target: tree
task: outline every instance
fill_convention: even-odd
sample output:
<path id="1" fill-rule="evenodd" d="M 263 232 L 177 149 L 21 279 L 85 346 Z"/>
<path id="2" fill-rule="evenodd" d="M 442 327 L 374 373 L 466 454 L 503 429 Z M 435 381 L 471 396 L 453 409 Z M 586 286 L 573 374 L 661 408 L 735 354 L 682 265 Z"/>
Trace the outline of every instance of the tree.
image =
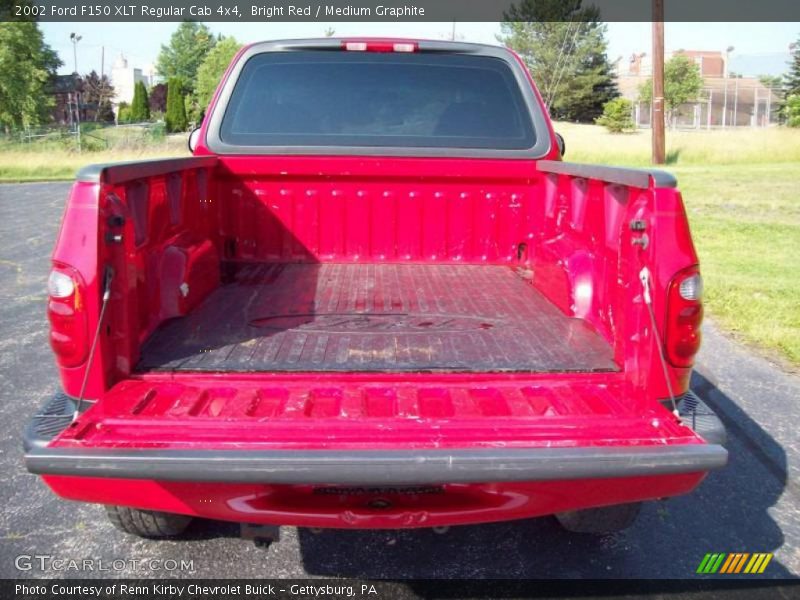
<path id="1" fill-rule="evenodd" d="M 82 79 L 82 98 L 84 103 L 91 104 L 95 104 L 97 107 L 94 120 L 97 122 L 114 122 L 114 115 L 112 105 L 112 101 L 114 94 L 114 89 L 107 75 L 100 76 L 94 70 Z"/>
<path id="2" fill-rule="evenodd" d="M 149 96 L 149 106 L 151 113 L 155 112 L 166 113 L 167 94 L 167 85 L 163 83 L 159 83 L 151 88 Z"/>
<path id="3" fill-rule="evenodd" d="M 49 119 L 49 112 L 54 105 L 54 98 L 47 93 L 47 88 L 61 62 L 57 55 L 45 42 L 36 22 L 2 22 L 0 26 L 0 124 L 8 133 L 11 129 L 35 127 Z"/>
<path id="4" fill-rule="evenodd" d="M 703 83 L 699 66 L 686 56 L 676 55 L 666 62 L 664 68 L 664 93 L 665 115 L 668 121 L 673 124 L 679 107 L 689 101 L 698 99 Z M 642 102 L 650 103 L 652 98 L 652 79 L 648 79 L 639 87 L 639 95 Z"/>
<path id="5" fill-rule="evenodd" d="M 220 81 L 231 61 L 242 46 L 233 37 L 221 38 L 207 55 L 197 71 L 197 84 L 195 90 L 196 103 L 201 111 L 205 111 Z"/>
<path id="6" fill-rule="evenodd" d="M 117 122 L 121 124 L 131 123 L 131 109 L 129 104 L 125 102 L 120 102 L 117 107 Z"/>
<path id="7" fill-rule="evenodd" d="M 567 120 L 592 121 L 599 116 L 605 103 L 619 95 L 613 66 L 607 59 L 606 27 L 599 19 L 599 12 L 595 7 L 582 8 L 582 0 L 523 0 L 504 14 L 499 41 L 519 53 L 537 84 L 553 117 Z"/>
<path id="8" fill-rule="evenodd" d="M 786 124 L 790 127 L 800 127 L 800 94 L 792 95 L 787 98 L 785 106 L 783 110 L 786 118 Z"/>
<path id="9" fill-rule="evenodd" d="M 115 117 L 112 103 L 109 101 L 104 101 L 98 105 L 95 120 L 102 123 L 114 123 Z"/>
<path id="10" fill-rule="evenodd" d="M 168 82 L 167 104 L 165 118 L 166 124 L 166 128 L 169 133 L 182 132 L 186 130 L 188 126 L 188 121 L 185 110 L 184 99 L 183 84 L 180 78 L 172 77 Z"/>
<path id="11" fill-rule="evenodd" d="M 142 81 L 137 81 L 134 87 L 134 94 L 131 106 L 131 120 L 134 122 L 141 122 L 149 120 L 150 116 L 150 112 L 146 88 Z"/>
<path id="12" fill-rule="evenodd" d="M 605 127 L 610 133 L 620 133 L 634 129 L 634 124 L 631 116 L 633 105 L 631 101 L 621 97 L 609 101 L 604 105 L 603 115 L 596 120 L 596 123 Z"/>
<path id="13" fill-rule="evenodd" d="M 774 114 L 780 121 L 785 114 L 785 93 L 783 76 L 765 75 L 759 75 L 757 80 L 768 90 L 767 92 L 771 97 L 771 101 L 769 104 L 770 113 L 768 117 L 770 123 Z"/>
<path id="14" fill-rule="evenodd" d="M 216 39 L 205 25 L 195 22 L 182 22 L 171 36 L 169 45 L 162 45 L 157 61 L 157 70 L 161 76 L 168 79 L 178 77 L 182 80 L 185 91 L 191 92 L 195 89 L 197 71 L 206 56 L 216 43 Z"/>
<path id="15" fill-rule="evenodd" d="M 800 95 L 800 38 L 799 36 L 797 43 L 793 44 L 793 52 L 791 60 L 789 64 L 789 71 L 784 77 L 785 96 Z"/>
<path id="16" fill-rule="evenodd" d="M 204 114 L 204 113 L 197 101 L 197 97 L 193 94 L 189 94 L 184 96 L 184 104 L 187 121 L 191 124 L 196 124 L 200 122 Z"/>
<path id="17" fill-rule="evenodd" d="M 760 83 L 765 87 L 774 90 L 780 89 L 783 85 L 783 77 L 774 75 L 766 75 L 762 74 L 757 77 Z"/>

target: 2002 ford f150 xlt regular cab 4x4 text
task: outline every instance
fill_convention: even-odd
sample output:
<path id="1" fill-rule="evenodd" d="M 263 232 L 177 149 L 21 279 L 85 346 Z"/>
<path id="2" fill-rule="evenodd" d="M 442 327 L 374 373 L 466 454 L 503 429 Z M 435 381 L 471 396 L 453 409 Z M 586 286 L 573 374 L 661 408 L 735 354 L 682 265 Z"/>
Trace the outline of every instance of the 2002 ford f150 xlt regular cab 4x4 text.
<path id="1" fill-rule="evenodd" d="M 144 536 L 177 535 L 193 516 L 256 524 L 351 528 L 439 527 L 555 514 L 569 530 L 601 532 L 628 526 L 643 501 L 687 493 L 727 460 L 720 423 L 688 387 L 700 338 L 702 283 L 681 197 L 668 173 L 567 163 L 536 87 L 518 56 L 500 47 L 406 40 L 326 39 L 262 43 L 243 48 L 225 74 L 201 128 L 192 134 L 193 157 L 94 166 L 81 170 L 68 200 L 53 256 L 47 311 L 63 390 L 47 401 L 25 431 L 26 466 L 62 498 L 104 504 L 116 526 Z"/>

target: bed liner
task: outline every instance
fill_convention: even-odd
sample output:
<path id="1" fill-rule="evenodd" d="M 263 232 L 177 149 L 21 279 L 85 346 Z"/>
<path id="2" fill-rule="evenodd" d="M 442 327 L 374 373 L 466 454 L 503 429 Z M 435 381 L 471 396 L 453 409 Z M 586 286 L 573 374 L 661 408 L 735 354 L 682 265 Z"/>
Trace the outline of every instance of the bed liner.
<path id="1" fill-rule="evenodd" d="M 139 371 L 212 371 L 225 372 L 308 371 L 423 372 L 432 371 L 477 372 L 587 372 L 618 371 L 610 345 L 583 320 L 566 316 L 511 266 L 479 265 L 387 264 L 255 264 L 240 265 L 235 274 L 190 314 L 163 324 L 143 347 Z"/>

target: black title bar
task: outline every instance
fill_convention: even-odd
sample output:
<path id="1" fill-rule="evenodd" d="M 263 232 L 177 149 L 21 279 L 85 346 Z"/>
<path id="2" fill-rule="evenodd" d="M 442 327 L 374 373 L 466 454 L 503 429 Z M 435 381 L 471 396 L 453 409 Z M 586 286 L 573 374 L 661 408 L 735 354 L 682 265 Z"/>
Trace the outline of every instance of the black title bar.
<path id="1" fill-rule="evenodd" d="M 565 19 L 554 0 L 249 0 L 95 0 L 89 2 L 75 0 L 13 0 L 0 3 L 0 21 L 19 20 L 98 22 L 143 22 L 192 20 L 214 22 L 276 22 L 295 21 L 318 22 L 357 21 L 369 22 L 460 21 L 501 21 L 515 10 L 526 10 L 530 20 L 542 21 L 585 20 L 597 19 L 608 22 L 633 21 L 651 21 L 651 2 L 647 0 L 584 0 L 580 11 L 573 17 Z M 665 21 L 681 22 L 714 21 L 782 22 L 800 20 L 800 1 L 794 0 L 665 0 Z"/>

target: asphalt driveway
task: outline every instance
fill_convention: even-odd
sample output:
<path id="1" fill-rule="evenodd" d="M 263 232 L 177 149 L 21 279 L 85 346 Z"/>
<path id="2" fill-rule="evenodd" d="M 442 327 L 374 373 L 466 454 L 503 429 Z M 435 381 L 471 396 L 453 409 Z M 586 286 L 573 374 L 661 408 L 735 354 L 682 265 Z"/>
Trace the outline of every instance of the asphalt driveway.
<path id="1" fill-rule="evenodd" d="M 112 528 L 99 507 L 60 501 L 23 468 L 20 431 L 43 397 L 56 388 L 55 370 L 47 343 L 44 307 L 48 261 L 69 186 L 65 183 L 0 185 L 0 451 L 3 463 L 0 473 L 0 577 L 70 576 L 89 575 L 37 569 L 17 571 L 14 558 L 21 555 L 47 555 L 69 559 L 191 559 L 194 569 L 182 574 L 194 577 L 238 577 L 499 578 L 605 578 L 690 578 L 707 552 L 775 552 L 775 557 L 762 577 L 792 577 L 800 573 L 800 492 L 798 476 L 800 449 L 800 377 L 787 373 L 726 338 L 709 323 L 694 388 L 719 413 L 729 430 L 730 465 L 710 475 L 695 494 L 646 506 L 636 524 L 626 532 L 598 539 L 567 535 L 548 518 L 519 522 L 455 528 L 442 536 L 428 530 L 360 532 L 327 531 L 320 533 L 284 527 L 281 542 L 262 549 L 239 537 L 238 525 L 198 521 L 182 541 L 154 542 L 127 536 Z M 158 571 L 115 571 L 117 576 L 159 576 Z"/>

